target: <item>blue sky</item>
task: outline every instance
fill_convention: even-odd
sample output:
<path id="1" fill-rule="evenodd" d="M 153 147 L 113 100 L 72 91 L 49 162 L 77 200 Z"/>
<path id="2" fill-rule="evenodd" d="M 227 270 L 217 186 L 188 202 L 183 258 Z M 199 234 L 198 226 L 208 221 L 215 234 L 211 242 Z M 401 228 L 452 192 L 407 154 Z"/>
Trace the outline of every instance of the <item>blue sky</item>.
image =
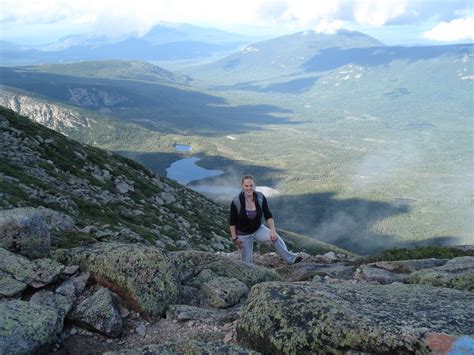
<path id="1" fill-rule="evenodd" d="M 278 35 L 307 30 L 313 30 L 323 33 L 333 33 L 339 29 L 357 30 L 373 36 L 387 44 L 396 45 L 467 43 L 474 41 L 474 17 L 472 0 L 237 0 L 97 0 L 0 0 L 0 15 L 1 39 L 24 44 L 34 44 L 50 42 L 71 34 L 88 34 L 111 37 L 118 37 L 127 35 L 142 36 L 155 25 L 161 22 L 188 23 L 206 27 L 212 27 L 239 33 L 258 35 Z"/>

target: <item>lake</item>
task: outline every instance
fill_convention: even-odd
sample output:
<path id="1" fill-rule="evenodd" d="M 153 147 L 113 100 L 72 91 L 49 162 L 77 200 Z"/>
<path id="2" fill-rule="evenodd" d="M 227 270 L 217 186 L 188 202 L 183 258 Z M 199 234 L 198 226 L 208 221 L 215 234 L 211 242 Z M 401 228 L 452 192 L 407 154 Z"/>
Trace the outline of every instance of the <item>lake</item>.
<path id="1" fill-rule="evenodd" d="M 178 151 L 192 151 L 192 146 L 188 145 L 186 145 L 176 144 L 175 146 L 175 150 Z"/>
<path id="2" fill-rule="evenodd" d="M 211 170 L 205 169 L 194 164 L 201 159 L 192 157 L 179 160 L 173 163 L 172 163 L 170 167 L 166 169 L 167 177 L 177 181 L 181 184 L 185 185 L 191 181 L 196 180 L 200 180 L 208 177 L 222 175 L 224 171 L 218 170 Z"/>

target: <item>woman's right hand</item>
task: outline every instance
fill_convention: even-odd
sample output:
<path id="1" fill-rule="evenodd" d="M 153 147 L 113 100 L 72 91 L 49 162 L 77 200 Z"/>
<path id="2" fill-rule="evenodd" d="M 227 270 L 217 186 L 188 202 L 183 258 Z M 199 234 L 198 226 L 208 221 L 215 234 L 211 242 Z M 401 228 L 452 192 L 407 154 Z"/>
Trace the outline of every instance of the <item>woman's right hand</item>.
<path id="1" fill-rule="evenodd" d="M 242 243 L 238 237 L 234 239 L 233 238 L 233 242 L 234 246 L 238 249 L 241 249 L 241 243 Z"/>

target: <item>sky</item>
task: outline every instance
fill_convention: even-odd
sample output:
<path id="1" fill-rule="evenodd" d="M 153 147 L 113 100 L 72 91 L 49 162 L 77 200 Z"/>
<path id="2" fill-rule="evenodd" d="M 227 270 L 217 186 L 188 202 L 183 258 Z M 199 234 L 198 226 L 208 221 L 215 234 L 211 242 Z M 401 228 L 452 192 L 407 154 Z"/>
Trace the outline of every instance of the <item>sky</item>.
<path id="1" fill-rule="evenodd" d="M 357 30 L 370 35 L 389 45 L 472 43 L 474 39 L 474 0 L 468 0 L 132 0 L 0 0 L 0 12 L 1 40 L 25 44 L 47 43 L 72 34 L 86 34 L 116 38 L 129 35 L 141 37 L 155 25 L 164 22 L 193 24 L 198 26 L 216 28 L 243 34 L 259 36 L 275 36 L 307 30 L 314 30 L 320 33 L 334 33 L 340 29 Z"/>

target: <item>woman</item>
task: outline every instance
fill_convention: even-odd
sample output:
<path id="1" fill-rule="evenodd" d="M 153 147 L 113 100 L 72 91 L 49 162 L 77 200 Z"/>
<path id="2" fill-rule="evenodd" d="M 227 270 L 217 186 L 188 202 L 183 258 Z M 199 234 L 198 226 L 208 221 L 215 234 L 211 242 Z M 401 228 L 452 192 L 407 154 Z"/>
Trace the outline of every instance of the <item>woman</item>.
<path id="1" fill-rule="evenodd" d="M 283 239 L 276 233 L 274 221 L 273 217 L 269 209 L 267 200 L 263 194 L 255 191 L 255 179 L 250 175 L 246 175 L 241 179 L 242 192 L 237 196 L 233 200 L 230 207 L 230 215 L 229 220 L 231 236 L 233 242 L 236 247 L 242 250 L 242 260 L 247 263 L 252 263 L 253 249 L 253 244 L 254 240 L 261 242 L 272 242 L 277 252 L 287 264 L 293 264 L 301 261 L 302 257 L 289 251 Z M 269 228 L 262 224 L 261 220 L 263 215 L 268 224 Z"/>

